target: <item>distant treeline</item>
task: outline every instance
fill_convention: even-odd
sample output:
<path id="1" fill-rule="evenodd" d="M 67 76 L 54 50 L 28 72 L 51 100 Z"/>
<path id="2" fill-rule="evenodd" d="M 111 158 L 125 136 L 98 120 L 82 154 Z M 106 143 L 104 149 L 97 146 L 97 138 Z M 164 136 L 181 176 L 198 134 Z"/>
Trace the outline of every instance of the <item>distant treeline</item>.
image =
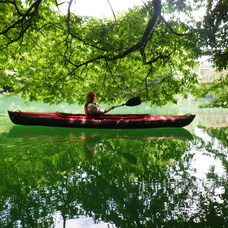
<path id="1" fill-rule="evenodd" d="M 0 93 L 9 92 L 13 92 L 13 91 L 12 87 L 8 86 L 2 86 L 4 87 L 0 88 Z"/>

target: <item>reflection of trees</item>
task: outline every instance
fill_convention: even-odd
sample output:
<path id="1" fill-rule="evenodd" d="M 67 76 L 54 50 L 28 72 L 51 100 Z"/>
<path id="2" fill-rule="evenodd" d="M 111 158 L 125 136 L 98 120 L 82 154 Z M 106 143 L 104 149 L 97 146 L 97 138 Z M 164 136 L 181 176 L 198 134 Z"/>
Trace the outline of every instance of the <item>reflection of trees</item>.
<path id="1" fill-rule="evenodd" d="M 226 170 L 228 173 L 228 162 L 227 158 L 228 146 L 228 139 L 227 141 L 228 135 L 228 129 L 227 127 L 219 128 L 209 128 L 201 127 L 206 134 L 207 134 L 208 140 L 205 140 L 201 139 L 198 143 L 198 145 L 200 141 L 201 147 L 206 147 L 206 153 L 210 156 L 220 160 L 223 165 L 225 171 Z"/>
<path id="2" fill-rule="evenodd" d="M 206 178 L 201 181 L 197 180 L 198 184 L 198 206 L 199 210 L 198 214 L 199 214 L 198 218 L 195 218 L 196 221 L 202 220 L 203 221 L 208 221 L 201 224 L 210 224 L 211 227 L 223 227 L 228 221 L 228 198 L 227 191 L 228 187 L 227 182 L 228 167 L 227 156 L 227 143 L 228 133 L 227 128 L 210 128 L 200 127 L 204 134 L 200 137 L 196 137 L 193 143 L 196 148 L 198 153 L 202 153 L 206 158 L 213 158 L 214 164 L 212 163 L 206 173 Z M 214 168 L 220 164 L 220 169 L 224 170 L 223 174 L 218 174 Z M 217 161 L 221 162 L 219 164 L 215 162 Z"/>
<path id="3" fill-rule="evenodd" d="M 205 131 L 212 137 L 217 139 L 221 142 L 224 147 L 228 147 L 228 127 L 223 127 L 221 128 L 204 128 Z"/>
<path id="4" fill-rule="evenodd" d="M 209 222 L 208 215 L 212 215 L 218 219 L 219 212 L 223 217 L 219 223 L 223 223 L 227 217 L 225 213 L 225 207 L 221 203 L 217 213 L 209 210 L 217 204 L 209 199 L 213 194 L 200 194 L 202 187 L 196 180 L 189 170 L 189 162 L 192 156 L 185 151 L 189 151 L 189 142 L 178 140 L 155 140 L 112 138 L 98 138 L 94 142 L 103 144 L 97 148 L 97 154 L 90 160 L 84 159 L 84 142 L 79 140 L 56 142 L 46 141 L 39 143 L 28 144 L 33 139 L 27 138 L 19 139 L 24 141 L 14 152 L 5 150 L 0 156 L 1 188 L 0 214 L 1 218 L 0 226 L 10 226 L 17 220 L 21 220 L 21 224 L 25 227 L 36 227 L 40 225 L 50 227 L 53 222 L 53 213 L 60 212 L 64 219 L 73 218 L 83 215 L 90 216 L 97 220 L 101 220 L 113 223 L 118 227 L 150 227 L 156 224 L 191 224 L 197 221 L 205 224 Z M 218 182 L 218 186 L 224 183 L 216 176 L 214 180 Z M 225 201 L 226 195 L 220 197 Z"/>

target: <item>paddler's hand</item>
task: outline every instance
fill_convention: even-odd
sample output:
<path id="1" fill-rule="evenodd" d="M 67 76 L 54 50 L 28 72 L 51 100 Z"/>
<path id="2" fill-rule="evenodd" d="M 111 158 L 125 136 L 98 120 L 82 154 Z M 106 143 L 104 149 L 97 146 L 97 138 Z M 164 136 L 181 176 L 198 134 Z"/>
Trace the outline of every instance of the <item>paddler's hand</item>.
<path id="1" fill-rule="evenodd" d="M 114 106 L 113 106 L 109 108 L 104 110 L 104 113 L 106 113 L 115 108 Z"/>

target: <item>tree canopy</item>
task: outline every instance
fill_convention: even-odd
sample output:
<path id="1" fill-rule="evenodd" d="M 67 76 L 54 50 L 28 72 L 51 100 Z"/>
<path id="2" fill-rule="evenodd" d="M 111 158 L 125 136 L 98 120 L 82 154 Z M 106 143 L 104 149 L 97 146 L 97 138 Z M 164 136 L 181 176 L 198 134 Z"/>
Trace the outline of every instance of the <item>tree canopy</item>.
<path id="1" fill-rule="evenodd" d="M 142 6 L 134 7 L 127 12 L 118 14 L 113 11 L 114 19 L 108 18 L 99 18 L 80 16 L 74 13 L 72 4 L 73 0 L 66 3 L 56 0 L 38 0 L 32 1 L 12 0 L 10 1 L 0 1 L 0 71 L 1 75 L 0 82 L 0 87 L 12 88 L 15 93 L 31 100 L 38 100 L 48 103 L 68 102 L 66 103 L 84 102 L 85 93 L 92 90 L 97 92 L 102 102 L 116 102 L 124 98 L 139 95 L 145 100 L 158 105 L 163 105 L 169 102 L 176 102 L 178 93 L 186 97 L 194 89 L 197 82 L 197 76 L 193 70 L 198 58 L 203 55 L 209 55 L 214 64 L 219 70 L 226 69 L 228 60 L 227 47 L 227 1 L 221 0 L 214 2 L 210 0 L 198 1 L 169 0 L 163 1 L 159 0 L 147 1 Z M 203 8 L 207 11 L 202 20 L 194 20 L 194 12 Z M 64 6 L 67 10 L 65 14 L 61 13 L 60 7 Z"/>

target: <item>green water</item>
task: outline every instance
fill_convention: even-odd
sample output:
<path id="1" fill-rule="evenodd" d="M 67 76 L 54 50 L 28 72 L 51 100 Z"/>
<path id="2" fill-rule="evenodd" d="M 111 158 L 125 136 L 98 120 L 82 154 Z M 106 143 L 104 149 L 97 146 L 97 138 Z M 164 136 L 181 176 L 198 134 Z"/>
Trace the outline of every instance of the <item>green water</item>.
<path id="1" fill-rule="evenodd" d="M 221 109 L 198 109 L 194 102 L 186 101 L 178 105 L 170 105 L 163 108 L 150 107 L 145 104 L 136 107 L 115 109 L 115 113 L 135 113 L 180 114 L 192 112 L 196 114 L 196 118 L 192 124 L 184 128 L 174 129 L 109 130 L 77 129 L 34 126 L 17 126 L 12 124 L 7 115 L 7 110 L 82 112 L 83 108 L 75 105 L 64 105 L 50 106 L 38 103 L 25 103 L 21 100 L 16 98 L 7 98 L 0 96 L 0 227 L 91 227 L 204 227 L 225 227 L 228 223 L 228 196 L 227 192 L 228 162 L 228 111 Z"/>

